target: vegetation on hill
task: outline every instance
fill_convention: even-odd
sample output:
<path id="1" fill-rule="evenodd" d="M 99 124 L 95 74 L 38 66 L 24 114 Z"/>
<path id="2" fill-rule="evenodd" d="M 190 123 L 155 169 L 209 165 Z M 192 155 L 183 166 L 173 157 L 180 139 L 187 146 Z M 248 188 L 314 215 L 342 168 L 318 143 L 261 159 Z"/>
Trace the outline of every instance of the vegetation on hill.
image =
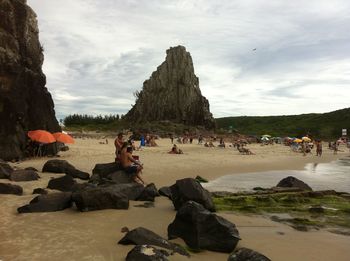
<path id="1" fill-rule="evenodd" d="M 262 117 L 252 116 L 228 117 L 216 119 L 217 129 L 217 133 L 223 134 L 231 132 L 237 132 L 242 134 L 259 136 L 265 134 L 282 137 L 286 136 L 295 137 L 303 136 L 309 134 L 316 138 L 329 139 L 339 138 L 342 129 L 347 129 L 350 133 L 350 108 L 349 108 L 322 114 L 307 114 L 287 116 L 260 116 Z M 205 132 L 204 128 L 197 126 L 190 126 L 174 123 L 167 121 L 150 122 L 139 124 L 131 124 L 123 119 L 123 116 L 115 115 L 97 116 L 73 114 L 66 117 L 63 122 L 66 127 L 71 130 L 83 130 L 115 131 L 125 129 L 134 129 L 162 133 L 172 133 L 181 134 L 187 131 L 194 133 L 197 132 Z"/>
<path id="2" fill-rule="evenodd" d="M 282 137 L 286 136 L 295 137 L 299 137 L 308 134 L 318 138 L 327 139 L 337 138 L 341 136 L 342 129 L 346 129 L 350 132 L 350 108 L 347 108 L 327 113 L 319 114 L 311 113 L 313 114 L 306 114 L 287 116 L 250 116 L 228 117 L 220 118 L 216 119 L 218 129 L 231 130 L 241 133 L 251 135 L 258 135 L 256 136 L 267 134 L 274 136 L 278 136 Z"/>

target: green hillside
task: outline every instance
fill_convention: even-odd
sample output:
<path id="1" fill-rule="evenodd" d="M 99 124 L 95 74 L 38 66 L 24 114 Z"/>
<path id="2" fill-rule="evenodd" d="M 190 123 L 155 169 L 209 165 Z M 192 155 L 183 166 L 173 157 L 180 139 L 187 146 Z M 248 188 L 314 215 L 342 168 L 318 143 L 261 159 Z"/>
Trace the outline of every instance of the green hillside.
<path id="1" fill-rule="evenodd" d="M 308 133 L 315 137 L 326 139 L 340 138 L 342 129 L 347 129 L 349 136 L 350 128 L 350 108 L 347 108 L 327 113 L 319 114 L 314 113 L 312 114 L 306 114 L 286 116 L 249 116 L 231 117 L 217 118 L 216 120 L 218 129 L 230 130 L 230 128 L 243 134 L 254 135 L 258 135 L 269 134 L 275 136 L 289 136 L 293 137 L 302 136 Z"/>

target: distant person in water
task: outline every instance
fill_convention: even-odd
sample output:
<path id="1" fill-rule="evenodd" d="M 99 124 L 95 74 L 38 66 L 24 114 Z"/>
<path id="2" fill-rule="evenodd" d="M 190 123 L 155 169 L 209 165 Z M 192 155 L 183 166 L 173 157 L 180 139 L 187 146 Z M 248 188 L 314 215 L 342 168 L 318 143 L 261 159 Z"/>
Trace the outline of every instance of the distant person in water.
<path id="1" fill-rule="evenodd" d="M 116 157 L 115 160 L 117 163 L 120 159 L 121 152 L 124 141 L 123 139 L 123 135 L 122 133 L 118 133 L 117 137 L 114 142 L 115 148 L 115 153 Z"/>
<path id="2" fill-rule="evenodd" d="M 132 155 L 132 147 L 128 147 L 128 143 L 124 141 L 122 148 L 120 161 L 122 166 L 127 174 L 131 176 L 134 181 L 141 184 L 145 184 L 145 183 L 141 177 L 140 174 L 143 168 L 143 164 L 139 161 L 135 160 L 133 156 Z"/>

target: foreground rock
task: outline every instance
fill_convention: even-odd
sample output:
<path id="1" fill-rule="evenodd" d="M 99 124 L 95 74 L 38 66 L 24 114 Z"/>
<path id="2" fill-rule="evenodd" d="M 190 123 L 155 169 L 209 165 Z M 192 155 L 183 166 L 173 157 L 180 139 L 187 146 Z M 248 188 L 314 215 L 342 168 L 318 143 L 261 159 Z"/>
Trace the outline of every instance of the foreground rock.
<path id="1" fill-rule="evenodd" d="M 126 258 L 126 261 L 166 261 L 168 260 L 167 256 L 170 255 L 165 251 L 156 249 L 156 248 L 149 245 L 137 245 L 129 252 Z"/>
<path id="2" fill-rule="evenodd" d="M 132 108 L 125 116 L 126 121 L 137 122 L 168 121 L 189 125 L 197 125 L 204 126 L 208 129 L 215 128 L 215 121 L 209 109 L 209 102 L 201 93 L 199 86 L 199 81 L 195 74 L 191 56 L 182 45 L 167 50 L 166 60 L 157 68 L 157 71 L 153 72 L 149 80 L 144 81 L 142 91 L 136 94 L 137 98 L 135 104 Z"/>
<path id="3" fill-rule="evenodd" d="M 61 160 L 53 159 L 55 160 L 50 160 L 45 163 L 43 167 L 42 172 L 60 173 L 64 173 L 74 178 L 78 178 L 84 180 L 88 180 L 90 176 L 88 173 L 81 171 L 77 169 L 66 161 L 65 160 Z"/>
<path id="4" fill-rule="evenodd" d="M 129 199 L 127 195 L 120 189 L 116 189 L 109 187 L 98 187 L 94 188 L 90 188 L 73 193 L 73 200 L 76 205 L 77 209 L 81 211 L 90 211 L 106 209 L 128 209 L 129 205 Z"/>
<path id="5" fill-rule="evenodd" d="M 71 197 L 71 193 L 63 192 L 61 193 L 55 193 L 44 195 L 40 195 L 36 197 L 27 205 L 21 207 L 16 210 L 20 213 L 43 212 L 51 212 L 63 210 L 71 207 L 72 203 Z"/>
<path id="6" fill-rule="evenodd" d="M 156 197 L 160 196 L 156 187 L 154 184 L 155 183 L 151 183 L 147 185 L 142 192 L 138 197 L 137 200 L 142 201 L 151 201 L 153 202 L 155 198 Z"/>
<path id="7" fill-rule="evenodd" d="M 271 261 L 270 259 L 256 251 L 246 248 L 241 248 L 230 254 L 228 260 L 229 261 Z"/>
<path id="8" fill-rule="evenodd" d="M 302 181 L 294 177 L 290 176 L 287 177 L 283 179 L 278 183 L 276 187 L 291 188 L 298 188 L 302 190 L 308 190 L 312 191 L 312 188 Z"/>
<path id="9" fill-rule="evenodd" d="M 189 254 L 184 248 L 161 237 L 155 233 L 147 229 L 142 227 L 138 227 L 138 228 L 132 230 L 127 233 L 118 243 L 119 244 L 127 245 L 131 244 L 140 245 L 150 245 L 157 246 L 171 250 L 182 255 L 189 256 Z"/>
<path id="10" fill-rule="evenodd" d="M 51 189 L 54 189 L 59 190 L 65 192 L 69 191 L 73 191 L 77 183 L 71 176 L 67 175 L 61 177 L 53 179 L 50 180 L 47 187 Z"/>
<path id="11" fill-rule="evenodd" d="M 97 184 L 123 184 L 132 183 L 134 182 L 131 176 L 127 174 L 126 174 L 124 170 L 119 170 L 105 175 L 101 175 L 96 173 L 92 175 L 89 181 L 90 183 Z"/>
<path id="12" fill-rule="evenodd" d="M 100 178 L 107 178 L 109 174 L 110 174 L 117 171 L 122 170 L 121 166 L 118 164 L 114 162 L 110 163 L 104 163 L 96 164 L 92 172 L 93 176 L 95 174 L 99 175 Z"/>
<path id="13" fill-rule="evenodd" d="M 158 191 L 158 193 L 162 196 L 164 196 L 170 199 L 171 201 L 172 195 L 171 197 L 171 192 L 170 187 L 164 186 L 165 187 L 161 187 Z"/>
<path id="14" fill-rule="evenodd" d="M 40 177 L 37 172 L 36 172 L 32 170 L 14 170 L 10 175 L 9 179 L 13 181 L 27 181 L 38 180 Z"/>
<path id="15" fill-rule="evenodd" d="M 0 183 L 0 194 L 10 194 L 21 195 L 23 194 L 23 190 L 21 186 L 10 184 Z"/>
<path id="16" fill-rule="evenodd" d="M 10 174 L 14 171 L 13 170 L 11 166 L 2 160 L 0 158 L 0 179 L 9 179 Z"/>
<path id="17" fill-rule="evenodd" d="M 168 227 L 168 238 L 173 239 L 179 237 L 183 239 L 190 248 L 197 249 L 205 249 L 214 251 L 230 253 L 234 250 L 239 240 L 240 240 L 239 233 L 234 224 L 221 217 L 214 214 L 205 209 L 202 205 L 192 201 L 187 201 L 179 210 L 176 215 L 175 219 Z"/>
<path id="18" fill-rule="evenodd" d="M 177 180 L 175 184 L 170 187 L 171 194 L 171 198 L 173 202 L 175 209 L 178 210 L 188 201 L 194 201 L 200 204 L 205 208 L 213 212 L 215 211 L 215 207 L 212 200 L 211 195 L 208 191 L 203 188 L 199 182 L 194 179 L 190 178 L 186 178 L 181 180 Z"/>
<path id="19" fill-rule="evenodd" d="M 48 194 L 48 191 L 42 188 L 35 188 L 32 193 L 33 194 L 44 194 L 44 195 Z"/>
<path id="20" fill-rule="evenodd" d="M 39 33 L 36 16 L 32 9 L 28 6 L 24 0 L 0 0 L 0 112 L 0 158 L 5 160 L 20 159 L 24 157 L 24 151 L 26 147 L 26 130 L 46 129 L 52 132 L 61 131 L 55 116 L 54 105 L 52 98 L 46 87 L 46 78 L 42 71 L 42 66 L 44 58 L 43 53 L 43 49 L 39 41 Z"/>

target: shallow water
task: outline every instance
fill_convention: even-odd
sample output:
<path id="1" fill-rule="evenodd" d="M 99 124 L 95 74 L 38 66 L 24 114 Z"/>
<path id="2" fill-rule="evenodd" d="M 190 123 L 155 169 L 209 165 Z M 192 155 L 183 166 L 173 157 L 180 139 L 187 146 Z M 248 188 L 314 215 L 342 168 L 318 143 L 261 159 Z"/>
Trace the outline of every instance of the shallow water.
<path id="1" fill-rule="evenodd" d="M 328 163 L 310 163 L 305 166 L 304 170 L 298 171 L 291 170 L 245 173 L 229 175 L 226 175 L 210 182 L 201 184 L 210 191 L 227 191 L 232 192 L 247 191 L 251 190 L 255 187 L 262 187 L 266 188 L 276 186 L 280 180 L 288 176 L 293 176 L 305 182 L 314 190 L 333 190 L 345 192 L 350 192 L 350 157 L 344 157 L 344 158 Z"/>

